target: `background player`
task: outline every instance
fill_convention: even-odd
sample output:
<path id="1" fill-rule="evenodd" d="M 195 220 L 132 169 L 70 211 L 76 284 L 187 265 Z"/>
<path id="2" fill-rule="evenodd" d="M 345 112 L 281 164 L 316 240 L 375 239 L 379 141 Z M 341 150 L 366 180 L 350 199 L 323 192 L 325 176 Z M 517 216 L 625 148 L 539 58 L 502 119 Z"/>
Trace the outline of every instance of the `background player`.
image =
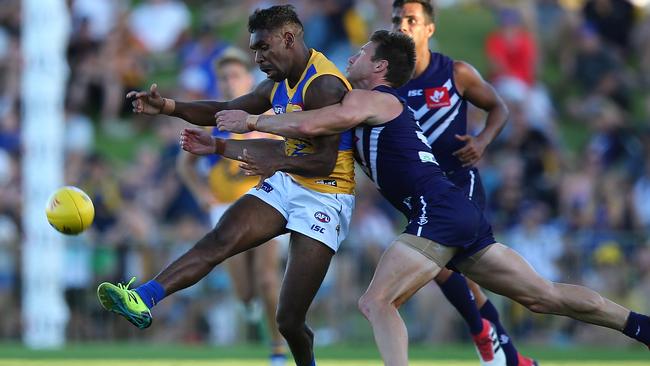
<path id="1" fill-rule="evenodd" d="M 403 33 L 414 40 L 416 52 L 416 61 L 414 74 L 411 80 L 397 90 L 412 110 L 443 172 L 455 184 L 464 190 L 465 194 L 484 211 L 486 203 L 485 193 L 478 169 L 473 167 L 481 158 L 487 146 L 495 139 L 506 123 L 508 110 L 501 98 L 471 65 L 461 61 L 455 61 L 444 55 L 429 50 L 429 41 L 436 30 L 434 8 L 429 0 L 395 0 L 393 4 L 392 22 L 394 31 Z M 491 347 L 486 347 L 486 339 L 477 336 L 488 333 L 486 318 L 494 326 L 508 366 L 531 365 L 535 362 L 519 354 L 500 321 L 498 311 L 477 285 L 470 280 L 466 282 L 464 276 L 443 267 L 435 280 L 447 298 L 464 318 L 474 338 L 482 364 L 504 364 L 498 350 L 493 358 Z M 476 137 L 467 134 L 467 102 L 487 112 L 485 127 Z"/>
<path id="2" fill-rule="evenodd" d="M 352 135 L 348 133 L 305 139 L 289 139 L 285 142 L 270 139 L 238 140 L 219 140 L 219 154 L 229 158 L 237 158 L 246 152 L 272 161 L 277 171 L 259 190 L 253 189 L 234 203 L 224 214 L 218 225 L 201 239 L 186 253 L 150 281 L 133 290 L 123 285 L 101 284 L 98 289 L 99 300 L 105 308 L 124 316 L 136 326 L 146 329 L 151 323 L 150 308 L 170 294 L 194 284 L 224 260 L 261 244 L 287 231 L 291 232 L 287 266 L 281 289 L 276 319 L 281 333 L 287 341 L 297 366 L 315 365 L 313 350 L 313 333 L 305 323 L 307 311 L 326 274 L 332 257 L 347 234 L 354 200 L 354 166 L 351 143 Z M 153 84 L 149 92 L 131 92 L 126 96 L 133 99 L 134 112 L 149 114 L 163 113 L 182 118 L 196 125 L 214 125 L 216 112 L 229 109 L 242 109 L 259 115 L 272 108 L 277 113 L 314 109 L 337 103 L 351 87 L 345 78 L 324 55 L 307 47 L 303 38 L 303 27 L 291 4 L 256 11 L 249 17 L 250 47 L 255 53 L 255 62 L 268 77 L 250 93 L 230 101 L 222 102 L 209 101 L 179 102 L 161 97 Z"/>
<path id="3" fill-rule="evenodd" d="M 518 302 L 535 312 L 568 316 L 577 320 L 618 330 L 648 346 L 650 342 L 650 317 L 630 311 L 586 287 L 552 282 L 541 277 L 519 254 L 494 240 L 491 229 L 477 204 L 468 199 L 462 190 L 445 177 L 412 114 L 394 87 L 403 85 L 411 76 L 415 62 L 414 43 L 403 34 L 378 31 L 349 62 L 348 75 L 355 87 L 368 90 L 353 90 L 338 104 L 317 110 L 287 116 L 252 116 L 240 111 L 226 111 L 218 114 L 218 128 L 239 132 L 255 130 L 289 136 L 311 136 L 332 134 L 355 127 L 355 156 L 384 197 L 403 213 L 409 221 L 405 230 L 384 253 L 368 289 L 359 302 L 360 309 L 372 324 L 376 342 L 386 365 L 408 365 L 408 338 L 406 329 L 397 309 L 420 288 L 435 277 L 444 266 L 450 263 L 484 287 Z M 182 147 L 188 151 L 204 153 L 214 149 L 215 144 L 211 136 L 203 130 L 184 130 L 181 140 Z M 247 159 L 245 168 L 254 175 L 263 161 Z"/>
<path id="4" fill-rule="evenodd" d="M 254 301 L 257 296 L 261 299 L 266 317 L 266 323 L 270 334 L 271 346 L 270 360 L 272 366 L 280 366 L 285 364 L 284 340 L 279 331 L 274 317 L 278 302 L 280 278 L 278 244 L 274 239 L 267 243 L 230 258 L 225 263 L 237 297 L 242 301 L 247 311 L 247 321 L 253 312 Z M 182 152 L 178 155 L 177 169 L 182 180 L 202 207 L 209 213 L 212 226 L 216 226 L 228 207 L 258 182 L 256 178 L 243 176 L 237 161 L 213 155 L 206 159 L 210 167 L 207 177 L 207 183 L 200 175 L 197 155 Z M 254 85 L 254 77 L 251 72 L 251 65 L 242 51 L 232 48 L 225 51 L 224 55 L 216 62 L 215 68 L 220 92 L 225 100 L 232 100 L 251 92 Z M 213 136 L 225 139 L 268 138 L 273 136 L 254 132 L 243 135 L 233 134 L 212 129 Z"/>

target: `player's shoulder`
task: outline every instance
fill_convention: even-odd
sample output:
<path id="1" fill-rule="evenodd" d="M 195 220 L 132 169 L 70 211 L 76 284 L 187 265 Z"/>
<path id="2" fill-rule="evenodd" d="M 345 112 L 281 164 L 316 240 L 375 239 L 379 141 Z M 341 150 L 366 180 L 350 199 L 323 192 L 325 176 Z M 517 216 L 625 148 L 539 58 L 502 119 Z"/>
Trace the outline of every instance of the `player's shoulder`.
<path id="1" fill-rule="evenodd" d="M 336 65 L 328 58 L 322 53 L 312 48 L 312 56 L 310 59 L 310 64 L 313 65 L 318 73 L 340 73 L 340 71 Z"/>
<path id="2" fill-rule="evenodd" d="M 317 77 L 311 82 L 304 95 L 305 109 L 315 109 L 340 102 L 349 90 L 345 83 L 339 78 L 334 75 L 325 74 Z"/>
<path id="3" fill-rule="evenodd" d="M 347 79 L 337 66 L 323 54 L 315 50 L 312 50 L 313 53 L 310 59 L 310 64 L 304 78 L 311 79 L 307 81 L 308 86 L 314 80 L 326 76 L 337 78 L 350 90 L 351 86 Z"/>
<path id="4" fill-rule="evenodd" d="M 450 56 L 439 52 L 431 51 L 430 66 L 435 68 L 438 69 L 442 68 L 446 66 L 450 66 L 454 64 L 455 60 Z"/>
<path id="5" fill-rule="evenodd" d="M 482 78 L 480 74 L 476 68 L 468 62 L 460 60 L 456 60 L 453 64 L 454 77 L 456 84 L 471 84 L 476 82 L 482 80 Z"/>

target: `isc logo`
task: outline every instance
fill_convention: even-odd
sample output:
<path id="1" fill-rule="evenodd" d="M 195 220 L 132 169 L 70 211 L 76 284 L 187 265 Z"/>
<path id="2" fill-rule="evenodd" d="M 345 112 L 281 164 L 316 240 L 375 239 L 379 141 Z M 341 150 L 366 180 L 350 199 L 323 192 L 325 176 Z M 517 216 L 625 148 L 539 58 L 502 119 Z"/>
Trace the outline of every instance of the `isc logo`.
<path id="1" fill-rule="evenodd" d="M 275 105 L 273 108 L 275 114 L 280 114 L 285 113 L 285 109 L 284 106 L 279 105 Z"/>
<path id="2" fill-rule="evenodd" d="M 325 228 L 315 224 L 311 226 L 311 230 L 321 233 L 324 233 L 325 229 Z"/>
<path id="3" fill-rule="evenodd" d="M 330 222 L 330 218 L 326 213 L 319 211 L 315 213 L 314 216 L 317 220 L 324 223 L 328 223 Z"/>
<path id="4" fill-rule="evenodd" d="M 409 90 L 407 96 L 408 94 L 408 97 L 422 96 L 423 94 L 423 90 L 421 89 L 417 89 L 415 90 Z"/>

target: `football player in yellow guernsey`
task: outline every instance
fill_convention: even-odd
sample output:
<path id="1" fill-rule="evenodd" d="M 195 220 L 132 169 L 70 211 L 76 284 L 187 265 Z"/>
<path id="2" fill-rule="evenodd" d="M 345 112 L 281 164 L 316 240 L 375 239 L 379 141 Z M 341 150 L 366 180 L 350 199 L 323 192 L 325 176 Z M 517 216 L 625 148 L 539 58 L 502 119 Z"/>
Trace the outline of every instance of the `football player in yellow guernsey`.
<path id="1" fill-rule="evenodd" d="M 262 302 L 271 341 L 270 366 L 282 366 L 286 364 L 284 340 L 279 332 L 275 318 L 279 294 L 280 281 L 278 244 L 274 239 L 265 244 L 230 258 L 225 263 L 237 297 L 241 300 L 251 316 L 255 298 L 259 298 Z M 205 158 L 182 151 L 177 158 L 177 169 L 181 179 L 189 189 L 197 201 L 210 215 L 210 221 L 214 228 L 230 205 L 257 184 L 258 178 L 244 175 L 237 161 L 216 155 L 211 155 Z M 223 98 L 229 100 L 244 95 L 252 90 L 254 83 L 249 57 L 240 50 L 232 48 L 225 51 L 215 65 L 219 89 Z M 211 128 L 214 137 L 241 139 L 250 138 L 280 138 L 276 136 L 261 133 L 233 134 Z M 206 179 L 202 178 L 198 168 L 202 162 L 208 162 L 209 170 Z"/>
<path id="2" fill-rule="evenodd" d="M 268 139 L 236 140 L 210 137 L 214 143 L 203 154 L 214 153 L 246 162 L 264 159 L 273 162 L 262 178 L 268 177 L 231 205 L 216 226 L 193 246 L 190 250 L 164 269 L 153 279 L 132 290 L 127 285 L 103 283 L 98 287 L 98 296 L 103 308 L 119 314 L 141 329 L 150 326 L 152 319 L 150 309 L 165 297 L 196 283 L 226 259 L 262 244 L 283 233 L 290 232 L 290 244 L 286 269 L 281 288 L 276 318 L 280 332 L 286 340 L 298 366 L 315 365 L 313 350 L 314 334 L 306 324 L 306 313 L 327 272 L 331 260 L 348 231 L 354 200 L 354 171 L 352 149 L 352 131 L 339 134 L 283 141 Z M 153 84 L 149 91 L 129 92 L 126 97 L 132 100 L 134 113 L 152 115 L 161 113 L 181 118 L 195 125 L 216 126 L 215 113 L 224 110 L 243 110 L 253 115 L 258 115 L 272 109 L 277 113 L 316 109 L 338 103 L 352 87 L 334 65 L 320 53 L 307 47 L 303 38 L 303 26 L 290 4 L 255 11 L 249 18 L 250 46 L 255 55 L 255 61 L 268 78 L 262 82 L 250 93 L 226 102 L 206 101 L 182 102 L 162 97 Z"/>

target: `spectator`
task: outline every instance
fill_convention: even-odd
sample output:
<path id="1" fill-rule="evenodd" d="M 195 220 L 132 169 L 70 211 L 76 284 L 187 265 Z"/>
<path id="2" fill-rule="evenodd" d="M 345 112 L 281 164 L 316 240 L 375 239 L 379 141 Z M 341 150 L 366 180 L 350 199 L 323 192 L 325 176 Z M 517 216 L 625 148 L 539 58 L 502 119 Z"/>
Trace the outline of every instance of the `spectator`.
<path id="1" fill-rule="evenodd" d="M 563 256 L 564 248 L 562 233 L 558 227 L 548 221 L 550 212 L 548 205 L 539 201 L 524 203 L 520 211 L 521 222 L 508 231 L 506 242 L 512 243 L 512 248 L 521 254 L 539 274 L 552 281 L 556 281 L 564 277 L 558 265 L 558 260 Z"/>
<path id="2" fill-rule="evenodd" d="M 130 15 L 130 27 L 132 32 L 141 43 L 146 50 L 154 54 L 158 54 L 170 51 L 179 41 L 184 32 L 187 31 L 190 25 L 190 12 L 186 6 L 182 1 L 174 0 L 145 0 L 135 7 Z"/>
<path id="3" fill-rule="evenodd" d="M 624 108 L 629 106 L 629 90 L 625 82 L 624 75 L 625 74 L 621 60 L 612 49 L 602 42 L 599 36 L 590 25 L 583 25 L 580 30 L 579 37 L 578 50 L 575 58 L 572 63 L 570 76 L 577 84 L 582 94 L 588 97 L 594 95 L 610 98 L 615 101 Z"/>
<path id="4" fill-rule="evenodd" d="M 596 31 L 605 42 L 613 46 L 615 50 L 625 54 L 630 50 L 628 49 L 631 32 L 634 26 L 634 9 L 632 4 L 627 0 L 588 0 L 583 10 L 586 21 L 594 26 Z"/>
<path id="5" fill-rule="evenodd" d="M 498 20 L 499 28 L 491 33 L 486 40 L 486 55 L 489 61 L 491 79 L 496 84 L 505 80 L 513 79 L 517 82 L 523 83 L 531 88 L 536 82 L 537 45 L 533 35 L 524 28 L 522 21 L 521 16 L 517 10 L 510 8 L 504 8 L 499 11 L 498 16 Z"/>

